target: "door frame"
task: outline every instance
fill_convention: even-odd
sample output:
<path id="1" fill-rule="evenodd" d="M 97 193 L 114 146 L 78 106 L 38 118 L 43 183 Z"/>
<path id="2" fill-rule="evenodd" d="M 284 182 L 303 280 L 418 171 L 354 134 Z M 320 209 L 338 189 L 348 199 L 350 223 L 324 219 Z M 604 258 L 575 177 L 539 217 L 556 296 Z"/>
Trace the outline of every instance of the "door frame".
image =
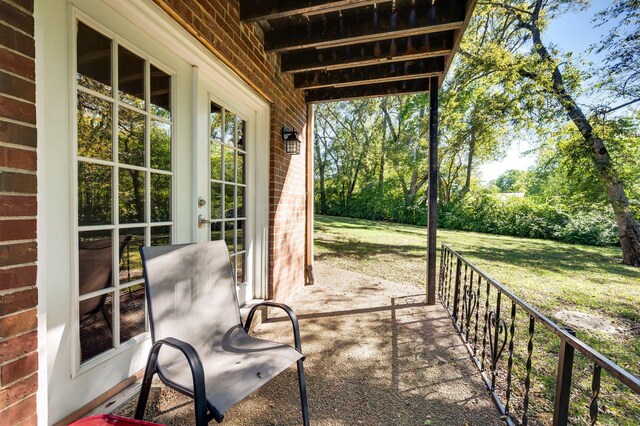
<path id="1" fill-rule="evenodd" d="M 38 415 L 41 422 L 50 423 L 59 419 L 49 417 L 49 388 L 54 385 L 55 370 L 71 378 L 93 371 L 88 376 L 105 374 L 102 362 L 86 369 L 79 370 L 76 357 L 58 357 L 61 345 L 69 345 L 69 331 L 76 317 L 72 314 L 74 306 L 67 306 L 67 313 L 49 311 L 47 293 L 55 293 L 55 283 L 61 279 L 52 270 L 68 269 L 64 276 L 74 277 L 72 256 L 65 265 L 55 265 L 50 271 L 48 266 L 52 261 L 47 261 L 47 253 L 57 248 L 46 236 L 57 227 L 50 210 L 62 211 L 61 203 L 72 212 L 76 207 L 55 196 L 50 190 L 46 190 L 46 178 L 54 167 L 53 160 L 64 155 L 70 163 L 74 158 L 68 151 L 55 153 L 55 139 L 51 133 L 53 128 L 70 126 L 68 135 L 73 135 L 73 115 L 54 126 L 45 110 L 46 98 L 51 95 L 44 82 L 52 79 L 47 74 L 63 74 L 66 80 L 74 63 L 67 57 L 56 57 L 56 65 L 50 68 L 54 59 L 48 58 L 44 50 L 45 26 L 53 24 L 46 14 L 45 0 L 37 0 L 35 4 L 36 49 L 39 54 L 36 59 L 36 85 L 43 89 L 37 92 L 38 156 L 44 166 L 39 167 L 38 215 L 39 301 L 39 349 L 40 357 L 38 399 Z M 221 92 L 227 93 L 227 97 L 252 109 L 255 122 L 254 144 L 256 151 L 253 202 L 256 207 L 254 211 L 254 236 L 253 261 L 255 298 L 265 298 L 268 284 L 268 273 L 270 132 L 270 104 L 249 87 L 246 83 L 167 14 L 150 0 L 101 0 L 104 4 L 135 25 L 188 64 L 193 64 L 205 75 L 219 85 Z M 129 364 L 129 371 L 110 372 L 111 380 L 122 380 L 144 366 L 145 356 L 140 351 L 149 339 L 134 345 L 137 349 Z M 108 388 L 96 387 L 94 393 L 86 392 L 67 396 L 73 401 L 66 410 L 83 406 L 116 384 L 109 381 L 102 384 Z M 197 207 L 180 207 L 181 215 L 174 210 L 174 223 L 177 228 L 189 220 L 183 216 L 191 212 L 192 224 L 197 222 Z M 179 182 L 183 179 L 189 179 L 188 171 L 182 168 L 182 179 L 178 177 L 178 164 L 174 169 L 176 194 L 172 196 L 173 202 L 177 200 L 179 188 L 194 188 L 194 176 L 186 186 Z M 194 241 L 192 229 L 173 232 L 175 243 Z M 82 4 L 82 0 L 60 1 L 66 6 L 65 13 L 69 20 L 74 16 L 75 3 Z M 199 121 L 192 110 L 191 117 L 180 116 L 181 126 L 196 126 Z M 66 25 L 65 36 L 73 43 L 72 25 Z M 184 195 L 191 198 L 192 206 L 197 206 L 197 193 Z M 178 96 L 191 96 L 192 102 L 198 92 L 186 93 L 181 91 Z M 69 99 L 74 95 L 66 84 L 60 86 L 67 89 Z M 74 291 L 73 280 L 69 280 L 69 291 Z M 74 234 L 66 244 L 73 246 Z M 176 140 L 176 144 L 193 142 Z M 55 417 L 65 414 L 57 410 Z M 125 352 L 112 355 L 117 358 Z M 73 351 L 73 347 L 61 350 Z M 135 45 L 137 40 L 128 40 Z"/>

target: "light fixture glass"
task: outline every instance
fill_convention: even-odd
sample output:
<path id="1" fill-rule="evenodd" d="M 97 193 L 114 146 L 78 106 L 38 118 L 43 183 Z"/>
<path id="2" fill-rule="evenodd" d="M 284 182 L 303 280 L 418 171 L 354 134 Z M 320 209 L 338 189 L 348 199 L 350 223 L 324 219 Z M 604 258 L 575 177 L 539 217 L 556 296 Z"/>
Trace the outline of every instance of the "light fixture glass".
<path id="1" fill-rule="evenodd" d="M 298 138 L 298 134 L 295 129 L 291 129 L 283 128 L 282 131 L 282 137 L 285 148 L 285 152 L 291 155 L 296 155 L 300 154 L 300 148 L 301 142 Z"/>

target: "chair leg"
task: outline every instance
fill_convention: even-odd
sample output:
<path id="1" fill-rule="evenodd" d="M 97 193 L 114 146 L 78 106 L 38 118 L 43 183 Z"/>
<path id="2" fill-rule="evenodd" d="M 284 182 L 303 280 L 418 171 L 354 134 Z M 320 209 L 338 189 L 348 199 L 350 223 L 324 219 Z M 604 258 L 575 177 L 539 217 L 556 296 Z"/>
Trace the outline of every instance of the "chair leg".
<path id="1" fill-rule="evenodd" d="M 144 415 L 149 395 L 154 374 L 156 373 L 157 351 L 152 350 L 149 356 L 138 400 L 135 413 L 134 418 L 138 420 L 143 420 Z"/>
<path id="2" fill-rule="evenodd" d="M 298 376 L 299 382 L 300 395 L 302 411 L 303 421 L 303 426 L 309 426 L 309 415 L 306 388 L 304 372 L 303 360 L 301 359 L 297 361 Z"/>

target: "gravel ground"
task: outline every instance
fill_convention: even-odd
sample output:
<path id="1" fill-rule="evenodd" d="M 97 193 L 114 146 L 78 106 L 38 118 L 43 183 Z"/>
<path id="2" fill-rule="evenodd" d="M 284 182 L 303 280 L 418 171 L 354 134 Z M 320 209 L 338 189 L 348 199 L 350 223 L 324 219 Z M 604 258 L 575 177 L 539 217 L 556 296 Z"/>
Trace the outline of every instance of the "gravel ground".
<path id="1" fill-rule="evenodd" d="M 319 425 L 501 425 L 500 416 L 442 306 L 424 306 L 424 296 L 415 286 L 387 281 L 325 265 L 318 261 L 315 266 L 316 283 L 301 290 L 289 303 L 300 319 L 311 424 Z M 226 413 L 223 425 L 293 425 L 301 423 L 296 370 L 292 367 Z M 153 387 L 144 420 L 173 425 L 189 425 L 194 423 L 192 401 L 158 383 Z M 290 323 L 274 310 L 252 333 L 263 338 L 291 342 Z M 137 397 L 118 409 L 116 414 L 132 416 Z"/>

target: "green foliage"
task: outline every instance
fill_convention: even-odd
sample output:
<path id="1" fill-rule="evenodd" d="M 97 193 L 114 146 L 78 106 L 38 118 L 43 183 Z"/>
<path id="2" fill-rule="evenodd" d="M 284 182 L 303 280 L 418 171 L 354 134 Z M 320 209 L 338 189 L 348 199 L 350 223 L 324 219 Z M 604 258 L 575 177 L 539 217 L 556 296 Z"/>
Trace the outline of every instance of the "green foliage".
<path id="1" fill-rule="evenodd" d="M 618 244 L 617 228 L 612 214 L 603 207 L 595 205 L 577 213 L 571 212 L 569 207 L 541 202 L 531 198 L 511 197 L 501 198 L 500 194 L 480 194 L 457 202 L 445 204 L 439 207 L 439 218 L 438 225 L 446 229 L 461 230 L 513 236 L 518 237 L 550 239 L 571 243 L 605 246 Z"/>

